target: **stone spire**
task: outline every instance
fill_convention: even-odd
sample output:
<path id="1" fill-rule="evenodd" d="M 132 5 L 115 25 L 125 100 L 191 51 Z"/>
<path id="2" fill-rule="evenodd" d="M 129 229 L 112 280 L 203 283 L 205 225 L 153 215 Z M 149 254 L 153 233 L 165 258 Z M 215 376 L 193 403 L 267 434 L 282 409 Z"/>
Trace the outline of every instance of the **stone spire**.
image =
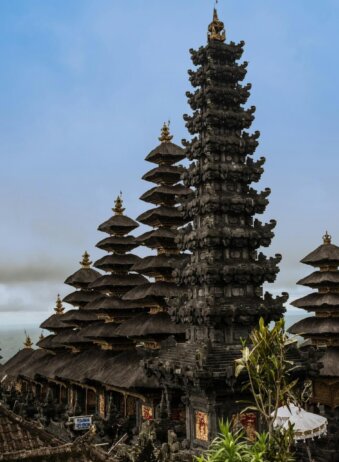
<path id="1" fill-rule="evenodd" d="M 226 35 L 223 22 L 219 20 L 218 15 L 216 8 L 214 8 L 213 15 L 213 19 L 211 23 L 209 24 L 207 38 L 208 36 L 208 41 L 212 41 L 212 40 L 224 42 L 226 38 Z"/>

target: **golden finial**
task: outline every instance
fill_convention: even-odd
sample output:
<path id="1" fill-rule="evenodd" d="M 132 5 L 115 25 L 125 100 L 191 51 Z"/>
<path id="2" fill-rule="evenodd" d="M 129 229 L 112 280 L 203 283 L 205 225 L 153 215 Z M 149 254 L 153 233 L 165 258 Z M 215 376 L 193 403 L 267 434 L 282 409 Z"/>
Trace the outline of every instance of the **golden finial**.
<path id="1" fill-rule="evenodd" d="M 158 138 L 161 143 L 167 143 L 172 141 L 173 137 L 170 133 L 169 126 L 170 128 L 170 121 L 167 122 L 169 123 L 164 122 L 161 132 L 161 136 Z"/>
<path id="2" fill-rule="evenodd" d="M 63 314 L 64 310 L 64 308 L 62 304 L 62 302 L 60 298 L 60 297 L 59 293 L 57 296 L 56 305 L 54 309 L 55 313 L 59 315 Z"/>
<path id="3" fill-rule="evenodd" d="M 224 42 L 226 37 L 226 35 L 223 22 L 219 20 L 217 11 L 216 7 L 216 3 L 214 8 L 213 15 L 213 21 L 209 24 L 207 38 L 208 36 L 208 41 L 214 40 Z"/>
<path id="4" fill-rule="evenodd" d="M 25 330 L 25 334 L 26 338 L 24 343 L 24 347 L 28 349 L 31 349 L 33 345 L 33 343 L 30 337 Z"/>
<path id="5" fill-rule="evenodd" d="M 39 341 L 41 341 L 45 338 L 42 330 L 41 333 L 39 337 Z"/>
<path id="6" fill-rule="evenodd" d="M 124 206 L 123 208 L 122 192 L 120 190 L 120 194 L 117 197 L 114 204 L 115 204 L 113 210 L 115 213 L 115 215 L 123 215 L 123 213 L 125 210 Z"/>
<path id="7" fill-rule="evenodd" d="M 331 244 L 331 240 L 332 238 L 330 234 L 329 236 L 327 229 L 326 232 L 324 236 L 323 237 L 323 244 L 327 245 L 330 244 Z"/>
<path id="8" fill-rule="evenodd" d="M 82 257 L 83 257 L 82 261 L 80 263 L 82 266 L 82 268 L 90 268 L 90 266 L 92 263 L 90 260 L 90 256 L 86 250 L 85 252 Z"/>

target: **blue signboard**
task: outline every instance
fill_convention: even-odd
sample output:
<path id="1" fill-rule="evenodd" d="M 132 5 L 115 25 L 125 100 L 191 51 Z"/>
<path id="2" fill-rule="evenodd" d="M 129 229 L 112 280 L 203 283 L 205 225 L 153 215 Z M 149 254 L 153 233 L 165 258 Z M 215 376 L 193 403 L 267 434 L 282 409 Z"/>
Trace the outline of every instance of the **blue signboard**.
<path id="1" fill-rule="evenodd" d="M 92 416 L 78 416 L 80 417 L 75 417 L 73 418 L 74 424 L 74 430 L 89 430 L 92 424 Z"/>

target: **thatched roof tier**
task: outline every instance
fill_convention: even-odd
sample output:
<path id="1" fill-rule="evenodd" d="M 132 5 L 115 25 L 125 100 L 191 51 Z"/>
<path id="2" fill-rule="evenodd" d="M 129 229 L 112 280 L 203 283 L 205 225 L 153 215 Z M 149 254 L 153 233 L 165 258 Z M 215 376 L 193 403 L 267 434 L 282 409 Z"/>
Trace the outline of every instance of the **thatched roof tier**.
<path id="1" fill-rule="evenodd" d="M 185 330 L 184 326 L 172 322 L 169 315 L 164 312 L 160 312 L 153 315 L 146 313 L 142 313 L 126 321 L 118 326 L 115 332 L 117 334 L 133 338 L 148 337 L 148 336 L 157 337 L 165 335 L 166 336 L 176 334 L 183 334 Z"/>
<path id="2" fill-rule="evenodd" d="M 53 373 L 54 377 L 63 380 L 69 380 L 84 383 L 96 376 L 97 372 L 102 368 L 105 368 L 108 360 L 112 353 L 109 351 L 105 351 L 98 349 L 90 349 L 77 354 L 76 354 L 63 364 L 59 363 L 58 367 L 54 367 Z"/>
<path id="3" fill-rule="evenodd" d="M 301 320 L 296 323 L 288 329 L 289 332 L 306 337 L 321 336 L 330 336 L 334 335 L 338 336 L 339 332 L 339 317 L 314 317 L 312 316 Z M 338 358 L 339 361 L 339 355 Z"/>
<path id="4" fill-rule="evenodd" d="M 124 215 L 113 215 L 110 219 L 99 225 L 98 230 L 112 235 L 112 234 L 123 235 L 127 234 L 139 226 L 137 222 L 130 218 Z"/>
<path id="5" fill-rule="evenodd" d="M 339 286 L 339 271 L 316 271 L 310 275 L 298 281 L 297 284 L 308 286 L 312 288 L 324 287 Z"/>
<path id="6" fill-rule="evenodd" d="M 145 389 L 151 389 L 159 387 L 157 379 L 153 376 L 147 376 L 145 369 L 140 363 L 140 359 L 134 351 L 132 352 L 124 352 L 109 358 L 105 363 L 103 367 L 97 370 L 93 377 L 94 380 L 109 386 L 130 390 Z"/>
<path id="7" fill-rule="evenodd" d="M 142 178 L 143 180 L 158 184 L 169 185 L 174 184 L 180 181 L 181 176 L 185 171 L 184 167 L 176 166 L 161 165 L 155 168 L 144 174 Z"/>
<path id="8" fill-rule="evenodd" d="M 148 280 L 141 275 L 133 273 L 125 274 L 111 274 L 102 276 L 92 283 L 90 287 L 93 289 L 100 290 L 108 291 L 114 293 L 118 293 L 125 292 L 131 288 L 144 284 Z"/>
<path id="9" fill-rule="evenodd" d="M 159 228 L 161 229 L 156 229 L 145 233 L 139 236 L 137 239 L 139 243 L 145 245 L 150 248 L 155 249 L 163 248 L 168 249 L 177 249 L 178 245 L 176 244 L 175 239 L 177 234 L 175 230 L 169 229 Z"/>
<path id="10" fill-rule="evenodd" d="M 182 226 L 185 221 L 183 217 L 181 212 L 175 207 L 159 206 L 159 207 L 149 210 L 141 214 L 137 219 L 142 223 L 153 227 L 172 226 Z"/>
<path id="11" fill-rule="evenodd" d="M 132 302 L 123 300 L 119 297 L 109 295 L 103 294 L 94 300 L 83 307 L 82 310 L 88 311 L 99 312 L 107 312 L 125 310 L 133 310 L 144 309 L 143 305 L 137 302 Z"/>
<path id="12" fill-rule="evenodd" d="M 160 254 L 160 255 L 145 257 L 139 262 L 133 266 L 132 270 L 136 271 L 151 277 L 155 277 L 159 275 L 166 277 L 171 277 L 173 270 L 185 264 L 185 262 L 190 256 L 182 254 L 172 255 Z"/>
<path id="13" fill-rule="evenodd" d="M 91 268 L 81 268 L 70 276 L 64 281 L 66 285 L 67 284 L 70 285 L 76 288 L 85 289 L 86 289 L 88 285 L 100 276 L 101 276 L 101 273 Z"/>
<path id="14" fill-rule="evenodd" d="M 63 315 L 63 323 L 69 326 L 75 326 L 87 324 L 87 323 L 96 321 L 98 319 L 97 318 L 96 314 L 89 311 L 86 311 L 82 309 L 72 309 L 74 310 L 70 310 Z"/>
<path id="15" fill-rule="evenodd" d="M 92 324 L 82 329 L 81 330 L 83 336 L 87 338 L 103 338 L 101 337 L 110 338 L 117 338 L 117 337 L 121 339 L 121 336 L 117 336 L 115 333 L 116 327 L 117 329 L 118 324 L 112 323 L 104 323 L 99 321 L 97 322 Z"/>
<path id="16" fill-rule="evenodd" d="M 31 362 L 35 362 L 35 360 L 41 360 L 45 355 L 49 355 L 49 353 L 43 350 L 37 349 L 39 350 L 25 348 L 25 349 L 20 350 L 11 358 L 4 364 L 1 370 L 0 377 L 2 381 L 6 375 L 13 377 L 15 377 L 21 373 L 27 365 L 31 364 Z"/>
<path id="17" fill-rule="evenodd" d="M 123 296 L 123 300 L 138 301 L 143 301 L 145 306 L 154 306 L 153 303 L 156 302 L 163 303 L 164 298 L 168 298 L 173 296 L 173 294 L 177 295 L 180 289 L 174 283 L 165 281 L 158 281 L 155 283 L 149 283 L 144 285 L 138 286 L 132 289 Z M 150 303 L 150 305 L 147 304 Z"/>
<path id="18" fill-rule="evenodd" d="M 323 293 L 313 293 L 305 296 L 290 303 L 295 307 L 302 308 L 308 311 L 318 311 L 316 312 L 325 311 L 337 311 L 339 307 L 339 293 L 334 293 L 327 292 Z"/>
<path id="19" fill-rule="evenodd" d="M 65 347 L 57 341 L 57 336 L 58 338 L 59 334 L 55 335 L 49 335 L 43 338 L 37 342 L 37 346 L 45 350 L 50 350 L 52 351 L 56 349 L 61 349 Z"/>
<path id="20" fill-rule="evenodd" d="M 136 248 L 139 244 L 135 237 L 131 236 L 110 236 L 110 237 L 103 239 L 95 246 L 101 249 L 110 252 L 114 252 L 123 253 L 128 252 Z"/>
<path id="21" fill-rule="evenodd" d="M 140 198 L 142 200 L 146 202 L 158 205 L 162 204 L 167 206 L 171 206 L 175 205 L 178 201 L 176 200 L 176 196 L 183 197 L 191 194 L 191 191 L 187 188 L 180 184 L 176 185 L 163 185 L 157 186 L 144 193 Z"/>
<path id="22" fill-rule="evenodd" d="M 63 323 L 63 314 L 53 314 L 48 318 L 40 324 L 40 328 L 45 329 L 52 331 L 58 331 L 69 327 Z"/>
<path id="23" fill-rule="evenodd" d="M 128 271 L 133 265 L 137 263 L 141 260 L 139 256 L 131 254 L 124 254 L 114 253 L 116 254 L 107 255 L 101 258 L 94 263 L 95 267 L 107 272 L 114 271 Z"/>
<path id="24" fill-rule="evenodd" d="M 78 330 L 74 330 L 56 335 L 53 341 L 54 344 L 62 346 L 77 345 L 89 344 L 92 343 L 88 338 L 83 336 L 82 331 L 82 329 Z"/>
<path id="25" fill-rule="evenodd" d="M 330 265 L 339 266 L 339 247 L 330 243 L 326 244 L 322 244 L 316 249 L 301 260 L 301 262 L 315 267 L 323 265 Z"/>
<path id="26" fill-rule="evenodd" d="M 63 301 L 72 305 L 81 307 L 82 306 L 93 300 L 98 294 L 95 292 L 91 290 L 78 290 L 69 294 L 63 298 Z"/>
<path id="27" fill-rule="evenodd" d="M 186 157 L 184 149 L 175 144 L 171 142 L 162 143 L 150 152 L 145 159 L 147 161 L 160 165 L 170 165 L 174 164 L 179 161 L 184 159 Z"/>

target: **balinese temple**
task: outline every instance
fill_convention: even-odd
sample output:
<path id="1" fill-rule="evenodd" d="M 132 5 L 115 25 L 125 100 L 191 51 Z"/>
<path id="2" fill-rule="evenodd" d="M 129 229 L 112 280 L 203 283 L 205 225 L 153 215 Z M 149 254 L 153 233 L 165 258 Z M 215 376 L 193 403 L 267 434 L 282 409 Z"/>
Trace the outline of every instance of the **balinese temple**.
<path id="1" fill-rule="evenodd" d="M 303 319 L 292 326 L 289 331 L 306 339 L 304 348 L 314 348 L 320 350 L 321 354 L 319 360 L 321 366 L 318 375 L 312 378 L 313 391 L 311 401 L 315 410 L 325 415 L 329 421 L 329 437 L 324 441 L 319 441 L 318 453 L 322 453 L 323 460 L 331 460 L 330 457 L 339 454 L 339 269 L 339 247 L 332 244 L 330 235 L 326 232 L 323 238 L 323 243 L 312 252 L 302 259 L 301 262 L 316 269 L 312 274 L 298 281 L 298 284 L 317 290 L 291 303 L 295 306 L 315 315 Z"/>
<path id="2" fill-rule="evenodd" d="M 140 199 L 154 206 L 140 215 L 137 220 L 153 229 L 139 236 L 138 242 L 157 254 L 145 257 L 135 264 L 132 269 L 154 280 L 130 290 L 122 299 L 139 303 L 148 309 L 148 313 L 144 313 L 120 326 L 118 332 L 127 335 L 133 332 L 138 343 L 147 350 L 156 350 L 160 348 L 160 343 L 172 334 L 179 340 L 184 340 L 184 331 L 182 327 L 173 323 L 168 314 L 168 300 L 179 290 L 173 279 L 173 271 L 187 262 L 187 256 L 181 253 L 175 240 L 178 233 L 178 227 L 183 225 L 184 221 L 182 212 L 178 209 L 178 198 L 190 195 L 190 190 L 179 181 L 185 169 L 177 163 L 185 158 L 183 149 L 172 142 L 173 137 L 170 133 L 168 124 L 164 123 L 159 139 L 160 144 L 147 155 L 146 161 L 157 165 L 144 175 L 143 180 L 157 184 L 142 195 Z"/>
<path id="3" fill-rule="evenodd" d="M 276 221 L 265 224 L 253 217 L 264 212 L 268 203 L 269 189 L 259 192 L 250 186 L 259 180 L 263 171 L 264 157 L 256 161 L 251 158 L 258 145 L 259 132 L 247 133 L 254 118 L 255 107 L 244 108 L 249 96 L 250 84 L 241 85 L 246 73 L 247 63 L 239 64 L 244 44 L 226 43 L 224 26 L 215 12 L 208 30 L 208 44 L 197 51 L 191 50 L 192 60 L 197 70 L 188 72 L 195 91 L 187 94 L 193 114 L 184 116 L 187 128 L 194 137 L 186 143 L 185 155 L 191 161 L 188 171 L 183 175 L 185 186 L 193 188 L 195 194 L 182 202 L 183 217 L 190 223 L 181 230 L 179 241 L 181 250 L 191 252 L 189 263 L 176 272 L 178 285 L 187 287 L 185 297 L 177 296 L 172 305 L 171 313 L 174 320 L 186 326 L 187 342 L 163 348 L 158 357 L 148 362 L 148 367 L 171 393 L 176 403 L 185 401 L 185 413 L 181 417 L 185 425 L 186 436 L 191 448 L 206 446 L 218 432 L 218 422 L 222 418 L 231 420 L 240 409 L 241 393 L 235 382 L 234 359 L 240 356 L 241 342 L 257 324 L 261 316 L 267 321 L 280 319 L 284 311 L 283 304 L 286 296 L 274 298 L 268 293 L 263 294 L 262 284 L 275 281 L 281 256 L 268 258 L 256 249 L 270 246 Z M 172 411 L 170 402 L 168 408 Z"/>
<path id="4" fill-rule="evenodd" d="M 269 188 L 259 192 L 253 185 L 261 180 L 265 157 L 255 160 L 253 156 L 258 146 L 259 132 L 250 133 L 256 107 L 247 107 L 251 85 L 242 83 L 246 75 L 247 62 L 240 63 L 245 44 L 226 41 L 225 27 L 214 9 L 213 19 L 208 28 L 207 45 L 191 51 L 192 62 L 196 69 L 188 72 L 194 90 L 186 94 L 193 113 L 183 116 L 192 139 L 183 142 L 185 149 L 173 143 L 168 124 L 163 125 L 159 144 L 145 159 L 154 165 L 142 178 L 153 185 L 140 198 L 152 206 L 135 220 L 125 215 L 121 194 L 116 199 L 112 216 L 97 228 L 106 235 L 97 245 L 105 254 L 91 266 L 89 255 L 84 253 L 81 268 L 64 281 L 75 289 L 62 300 L 73 307 L 66 312 L 59 297 L 53 314 L 40 325 L 51 334 L 40 338 L 36 350 L 28 335 L 22 349 L 0 368 L 0 460 L 93 460 L 150 462 L 157 459 L 163 462 L 192 462 L 194 456 L 206 448 L 217 433 L 220 419 L 241 420 L 239 413 L 244 407 L 242 400 L 248 398 L 235 374 L 235 360 L 241 356 L 242 342 L 262 317 L 267 323 L 282 318 L 287 294 L 275 297 L 263 289 L 264 284 L 275 282 L 281 256 L 268 257 L 261 250 L 270 246 L 276 221 L 264 223 L 257 218 L 264 213 L 268 204 Z M 291 327 L 293 332 L 303 336 L 310 347 L 321 353 L 319 375 L 312 375 L 313 387 L 312 405 L 329 418 L 329 437 L 320 449 L 325 462 L 335 462 L 338 453 L 339 363 L 339 249 L 326 233 L 323 244 L 301 262 L 320 269 L 298 283 L 319 290 L 294 302 L 295 306 L 316 313 Z M 245 431 L 257 429 L 256 415 L 244 413 Z M 38 421 L 54 438 L 35 431 L 31 424 Z M 77 420 L 83 418 L 96 426 L 75 428 Z M 133 235 L 139 223 L 151 227 L 137 237 Z M 9 449 L 5 459 L 1 455 L 3 440 Z M 138 256 L 139 246 L 148 252 L 145 257 Z M 81 459 L 79 447 L 84 448 L 88 458 Z M 26 440 L 16 446 L 15 435 Z M 149 444 L 158 448 L 151 457 Z M 184 159 L 189 168 L 179 165 Z M 31 444 L 32 455 L 25 449 Z M 304 380 L 305 367 L 299 376 Z"/>

